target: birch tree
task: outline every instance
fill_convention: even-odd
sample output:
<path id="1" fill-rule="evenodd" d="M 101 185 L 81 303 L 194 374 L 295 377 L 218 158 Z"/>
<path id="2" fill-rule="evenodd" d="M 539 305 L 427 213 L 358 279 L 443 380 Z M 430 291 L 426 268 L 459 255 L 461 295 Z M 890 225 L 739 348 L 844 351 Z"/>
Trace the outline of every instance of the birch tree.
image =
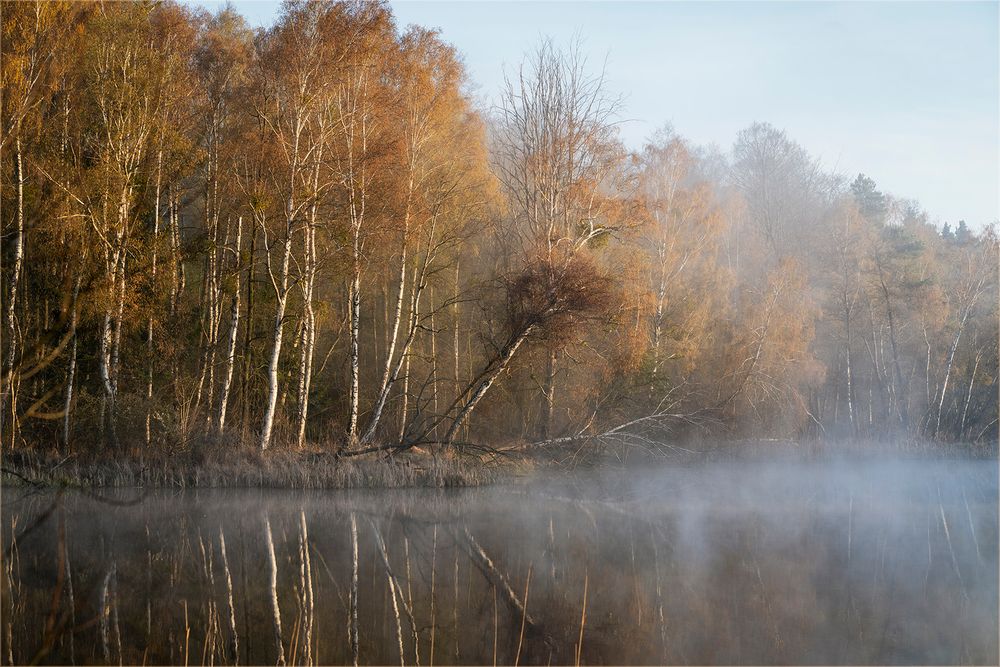
<path id="1" fill-rule="evenodd" d="M 25 234 L 32 212 L 27 209 L 26 199 L 30 185 L 27 173 L 29 152 L 33 142 L 43 130 L 41 123 L 61 81 L 65 81 L 72 31 L 85 14 L 85 9 L 69 3 L 57 2 L 47 3 L 36 2 L 7 5 L 3 12 L 3 61 L 0 71 L 3 92 L 0 98 L 0 150 L 13 157 L 12 189 L 15 193 L 12 220 L 4 219 L 5 252 L 9 247 L 9 259 L 5 257 L 5 288 L 0 296 L 3 300 L 3 341 L 5 349 L 0 367 L 4 382 L 0 390 L 0 439 L 4 433 L 4 423 L 10 423 L 10 443 L 16 440 L 18 427 L 17 404 L 19 358 L 24 358 L 25 321 L 18 325 L 18 304 L 25 299 L 20 285 L 25 281 Z"/>
<path id="2" fill-rule="evenodd" d="M 413 28 L 403 37 L 398 67 L 395 72 L 402 123 L 399 178 L 403 202 L 397 234 L 399 267 L 395 279 L 395 297 L 386 336 L 386 352 L 377 393 L 361 443 L 366 445 L 374 438 L 390 394 L 410 353 L 424 318 L 434 318 L 435 306 L 421 314 L 421 301 L 431 279 L 447 259 L 446 253 L 460 242 L 467 217 L 477 215 L 489 195 L 484 191 L 485 157 L 477 147 L 482 142 L 481 129 L 461 94 L 462 70 L 454 51 L 429 31 Z M 409 316 L 404 324 L 405 296 L 409 290 Z M 435 336 L 436 327 L 431 323 L 428 335 Z"/>
<path id="3" fill-rule="evenodd" d="M 200 392 L 204 383 L 207 396 L 206 414 L 218 433 L 224 430 L 236 357 L 236 347 L 240 322 L 243 222 L 242 209 L 228 202 L 238 201 L 231 175 L 238 169 L 237 143 L 243 135 L 246 120 L 239 107 L 241 100 L 245 99 L 253 48 L 249 29 L 240 15 L 227 8 L 209 20 L 199 37 L 195 59 L 201 89 L 205 91 L 203 101 L 205 122 L 201 130 L 205 156 L 204 175 L 204 210 L 207 247 L 203 286 L 203 334 L 205 338 L 198 387 Z M 222 313 L 226 290 L 230 291 L 228 328 L 223 355 L 217 408 L 213 408 L 215 355 L 223 324 Z"/>
<path id="4" fill-rule="evenodd" d="M 563 52 L 550 41 L 545 41 L 524 60 L 516 74 L 506 78 L 494 130 L 494 169 L 509 203 L 509 215 L 502 227 L 506 239 L 502 246 L 510 264 L 534 260 L 549 268 L 550 289 L 555 290 L 561 273 L 573 274 L 569 266 L 607 240 L 611 235 L 635 222 L 619 204 L 629 197 L 630 184 L 624 166 L 625 155 L 617 141 L 615 121 L 622 101 L 608 92 L 603 73 L 591 74 L 578 43 Z M 546 407 L 540 431 L 547 436 L 551 428 L 557 358 L 561 342 L 552 336 L 547 338 L 549 353 L 542 390 Z"/>
<path id="5" fill-rule="evenodd" d="M 99 331 L 98 367 L 104 394 L 103 410 L 106 420 L 106 432 L 112 444 L 117 445 L 116 424 L 116 401 L 119 389 L 123 332 L 128 325 L 125 319 L 125 306 L 129 289 L 129 247 L 140 221 L 138 207 L 140 174 L 150 150 L 150 140 L 157 122 L 157 77 L 159 54 L 153 49 L 148 33 L 149 7 L 135 6 L 101 7 L 93 21 L 95 36 L 88 58 L 88 84 L 96 119 L 89 145 L 100 164 L 96 188 L 88 193 L 85 205 L 103 255 L 105 292 L 102 320 Z"/>
<path id="6" fill-rule="evenodd" d="M 248 190 L 254 219 L 263 236 L 265 266 L 275 301 L 271 348 L 267 371 L 268 381 L 267 398 L 259 440 L 260 449 L 265 450 L 270 446 L 279 392 L 279 368 L 284 337 L 284 327 L 290 289 L 293 236 L 303 228 L 303 218 L 310 205 L 308 190 L 313 170 L 309 168 L 311 160 L 315 159 L 316 145 L 309 142 L 309 131 L 314 120 L 318 80 L 322 64 L 316 10 L 316 6 L 290 7 L 279 23 L 258 46 L 259 77 L 253 84 L 258 91 L 253 110 L 260 129 L 265 154 L 270 163 L 265 166 L 255 165 L 254 169 L 260 177 L 256 190 Z M 264 202 L 274 202 L 270 212 Z"/>

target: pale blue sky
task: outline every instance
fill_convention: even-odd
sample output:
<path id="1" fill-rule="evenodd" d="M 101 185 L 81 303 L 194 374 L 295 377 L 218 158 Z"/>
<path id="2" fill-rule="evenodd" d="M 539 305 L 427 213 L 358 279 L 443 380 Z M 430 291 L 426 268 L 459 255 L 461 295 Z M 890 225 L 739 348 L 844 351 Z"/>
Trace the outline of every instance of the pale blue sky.
<path id="1" fill-rule="evenodd" d="M 626 97 L 622 137 L 630 147 L 640 147 L 645 137 L 667 122 L 693 142 L 729 148 L 738 130 L 760 119 L 783 129 L 832 170 L 851 176 L 862 170 L 888 192 L 918 199 L 931 215 L 943 222 L 964 219 L 976 226 L 999 218 L 1000 80 L 997 2 L 522 2 L 401 0 L 391 3 L 400 28 L 411 23 L 441 28 L 443 38 L 462 52 L 478 95 L 488 102 L 501 86 L 504 67 L 513 68 L 543 34 L 564 45 L 578 34 L 595 70 L 606 62 L 609 89 Z M 276 1 L 233 2 L 253 25 L 269 24 L 281 6 Z M 212 10 L 223 3 L 202 2 Z"/>

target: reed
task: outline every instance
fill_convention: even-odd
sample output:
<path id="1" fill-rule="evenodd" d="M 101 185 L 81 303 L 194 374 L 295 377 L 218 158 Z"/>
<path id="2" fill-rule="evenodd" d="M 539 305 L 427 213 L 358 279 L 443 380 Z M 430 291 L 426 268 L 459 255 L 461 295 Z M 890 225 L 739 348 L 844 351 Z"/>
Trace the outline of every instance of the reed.
<path id="1" fill-rule="evenodd" d="M 493 629 L 494 633 L 493 640 L 493 667 L 496 667 L 497 663 L 498 631 L 498 619 L 497 596 L 497 589 L 495 585 L 492 586 L 493 608 Z"/>
<path id="2" fill-rule="evenodd" d="M 529 565 L 526 581 L 523 602 L 522 616 L 519 636 L 517 650 L 514 663 L 515 667 L 519 664 L 525 631 L 526 624 L 528 617 L 527 607 L 532 573 L 532 565 Z"/>
<path id="3" fill-rule="evenodd" d="M 187 600 L 186 599 L 182 601 L 184 612 L 185 640 L 184 649 L 184 666 L 188 667 L 189 648 L 191 627 L 189 621 Z"/>
<path id="4" fill-rule="evenodd" d="M 577 667 L 579 667 L 581 660 L 584 632 L 586 621 L 587 602 L 589 581 L 589 570 L 585 574 L 583 597 L 579 635 L 576 650 L 575 663 Z"/>
<path id="5" fill-rule="evenodd" d="M 492 463 L 466 457 L 386 458 L 379 459 L 339 458 L 330 454 L 305 451 L 277 450 L 263 453 L 246 449 L 216 451 L 202 456 L 183 454 L 174 456 L 103 458 L 60 458 L 50 453 L 30 452 L 5 453 L 2 461 L 3 483 L 13 486 L 115 488 L 133 487 L 154 488 L 269 488 L 319 489 L 350 488 L 428 488 L 471 487 L 513 482 L 530 471 L 530 467 L 512 462 Z"/>

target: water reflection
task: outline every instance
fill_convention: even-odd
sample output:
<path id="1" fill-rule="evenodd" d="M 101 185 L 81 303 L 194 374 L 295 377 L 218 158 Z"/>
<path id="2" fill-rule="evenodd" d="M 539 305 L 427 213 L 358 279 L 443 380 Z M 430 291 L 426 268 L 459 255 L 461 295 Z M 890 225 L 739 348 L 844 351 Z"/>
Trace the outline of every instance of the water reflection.
<path id="1" fill-rule="evenodd" d="M 456 491 L 415 490 L 370 492 L 215 491 L 153 492 L 136 503 L 112 505 L 87 495 L 7 488 L 3 496 L 2 659 L 7 663 L 330 664 L 542 664 L 651 663 L 684 664 L 997 664 L 997 471 L 995 462 L 911 462 L 907 463 L 709 465 L 629 475 L 583 475 L 543 485 Z M 115 494 L 124 503 L 138 492 Z"/>

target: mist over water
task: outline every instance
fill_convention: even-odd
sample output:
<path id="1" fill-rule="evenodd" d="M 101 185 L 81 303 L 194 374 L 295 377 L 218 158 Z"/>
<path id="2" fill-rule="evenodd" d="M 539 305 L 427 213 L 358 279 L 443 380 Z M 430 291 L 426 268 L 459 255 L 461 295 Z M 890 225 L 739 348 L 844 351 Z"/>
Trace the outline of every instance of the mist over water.
<path id="1" fill-rule="evenodd" d="M 3 584 L 3 662 L 231 663 L 275 664 L 281 651 L 287 663 L 351 663 L 352 520 L 357 532 L 357 629 L 359 662 L 379 664 L 599 664 L 997 664 L 998 658 L 997 461 L 835 461 L 740 461 L 570 475 L 536 484 L 465 490 L 338 491 L 122 491 L 113 497 L 140 502 L 119 507 L 70 491 L 5 490 L 2 509 L 4 561 Z M 278 601 L 279 650 L 271 578 Z"/>

